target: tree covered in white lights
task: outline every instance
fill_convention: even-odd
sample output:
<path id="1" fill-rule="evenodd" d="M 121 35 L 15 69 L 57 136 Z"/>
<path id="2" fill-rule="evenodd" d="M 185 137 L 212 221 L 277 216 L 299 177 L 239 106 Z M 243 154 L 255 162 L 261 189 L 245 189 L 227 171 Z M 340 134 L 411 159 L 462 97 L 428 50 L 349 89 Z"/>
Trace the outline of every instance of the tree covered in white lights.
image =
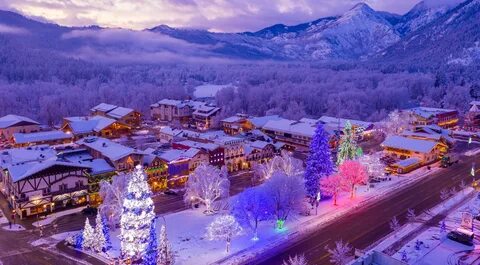
<path id="1" fill-rule="evenodd" d="M 106 248 L 106 239 L 104 233 L 104 229 L 102 220 L 101 215 L 100 213 L 97 213 L 96 219 L 95 230 L 94 228 L 95 238 L 94 243 L 92 247 L 96 252 L 101 252 L 105 250 Z"/>
<path id="2" fill-rule="evenodd" d="M 122 254 L 126 257 L 134 260 L 137 259 L 145 253 L 149 240 L 151 226 L 155 216 L 153 202 L 151 198 L 151 191 L 146 179 L 146 175 L 141 166 L 137 165 L 135 169 L 130 176 L 123 203 L 123 208 L 120 221 L 121 227 L 121 234 L 120 234 Z"/>
<path id="3" fill-rule="evenodd" d="M 205 214 L 210 214 L 214 212 L 212 206 L 214 202 L 220 199 L 227 198 L 229 194 L 230 183 L 227 172 L 225 168 L 219 169 L 213 166 L 205 164 L 201 164 L 190 174 L 186 183 L 186 191 L 184 195 L 184 201 L 188 204 L 203 203 L 206 207 Z"/>
<path id="4" fill-rule="evenodd" d="M 331 248 L 326 248 L 327 251 L 330 255 L 330 261 L 332 264 L 339 265 L 344 265 L 348 263 L 351 258 L 352 247 L 347 243 L 346 243 L 341 240 L 335 242 L 334 248 L 330 249 Z"/>
<path id="5" fill-rule="evenodd" d="M 302 254 L 300 255 L 290 256 L 288 259 L 283 261 L 282 265 L 308 265 L 308 263 L 304 255 Z"/>
<path id="6" fill-rule="evenodd" d="M 221 240 L 226 242 L 226 252 L 229 253 L 230 249 L 231 242 L 234 237 L 240 235 L 242 231 L 240 224 L 236 221 L 235 217 L 231 215 L 224 215 L 216 218 L 207 228 L 207 232 L 206 237 L 210 240 Z"/>
<path id="7" fill-rule="evenodd" d="M 166 227 L 162 224 L 160 235 L 160 241 L 158 246 L 157 257 L 157 264 L 166 265 L 173 265 L 175 262 L 175 257 L 170 243 L 167 237 L 166 231 Z"/>
<path id="8" fill-rule="evenodd" d="M 86 218 L 85 224 L 83 232 L 83 236 L 82 247 L 83 250 L 93 250 L 95 245 L 95 232 L 93 228 L 90 223 L 88 218 Z"/>

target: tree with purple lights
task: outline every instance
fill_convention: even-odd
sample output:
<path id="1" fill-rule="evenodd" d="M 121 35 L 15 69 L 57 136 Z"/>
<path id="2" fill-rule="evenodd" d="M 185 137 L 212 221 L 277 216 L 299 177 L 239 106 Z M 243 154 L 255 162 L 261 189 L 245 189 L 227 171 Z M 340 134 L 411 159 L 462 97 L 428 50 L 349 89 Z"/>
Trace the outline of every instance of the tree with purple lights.
<path id="1" fill-rule="evenodd" d="M 270 203 L 270 199 L 265 193 L 264 189 L 261 187 L 253 187 L 255 188 L 250 188 L 238 195 L 236 200 L 233 205 L 232 210 L 232 214 L 241 225 L 250 229 L 253 231 L 254 237 L 251 239 L 255 241 L 258 240 L 257 228 L 260 221 L 268 219 L 271 214 Z"/>
<path id="2" fill-rule="evenodd" d="M 317 127 L 310 146 L 310 152 L 306 162 L 305 177 L 305 184 L 307 196 L 310 198 L 310 202 L 313 208 L 316 201 L 316 199 L 320 191 L 320 180 L 330 175 L 333 171 L 333 164 L 331 160 L 331 154 L 329 146 L 329 135 L 324 131 L 323 124 L 319 123 Z"/>

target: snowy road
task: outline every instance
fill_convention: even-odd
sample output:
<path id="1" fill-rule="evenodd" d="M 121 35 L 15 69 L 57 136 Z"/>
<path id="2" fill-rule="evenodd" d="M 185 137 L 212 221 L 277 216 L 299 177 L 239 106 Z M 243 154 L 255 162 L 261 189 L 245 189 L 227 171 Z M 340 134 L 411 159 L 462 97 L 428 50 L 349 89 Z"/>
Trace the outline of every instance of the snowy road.
<path id="1" fill-rule="evenodd" d="M 354 248 L 363 249 L 382 238 L 390 232 L 389 221 L 396 215 L 401 223 L 404 223 L 406 214 L 408 208 L 414 208 L 417 213 L 430 209 L 441 201 L 440 196 L 440 191 L 444 188 L 458 187 L 462 179 L 471 181 L 471 177 L 469 177 L 470 168 L 473 161 L 477 164 L 480 163 L 480 158 L 468 157 L 462 162 L 449 168 L 441 170 L 421 180 L 412 186 L 401 189 L 379 201 L 363 209 L 351 213 L 330 223 L 322 229 L 303 238 L 299 241 L 293 242 L 283 248 L 274 249 L 260 257 L 254 262 L 248 264 L 281 264 L 283 260 L 291 256 L 304 253 L 310 264 L 330 264 L 328 255 L 325 249 L 328 246 L 332 246 L 335 241 L 342 239 L 350 243 Z"/>

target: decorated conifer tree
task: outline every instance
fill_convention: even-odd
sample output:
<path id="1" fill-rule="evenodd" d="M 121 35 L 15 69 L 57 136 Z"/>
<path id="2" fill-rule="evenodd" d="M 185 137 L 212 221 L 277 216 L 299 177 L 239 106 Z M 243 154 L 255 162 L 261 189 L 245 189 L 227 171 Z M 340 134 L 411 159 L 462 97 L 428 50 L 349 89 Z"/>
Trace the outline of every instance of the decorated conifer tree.
<path id="1" fill-rule="evenodd" d="M 106 241 L 103 230 L 103 225 L 101 215 L 100 213 L 97 213 L 96 220 L 95 228 L 94 231 L 95 235 L 94 237 L 92 249 L 97 252 L 101 252 L 106 250 Z"/>
<path id="2" fill-rule="evenodd" d="M 157 247 L 158 246 L 156 232 L 155 226 L 155 222 L 152 222 L 150 229 L 149 241 L 146 249 L 145 254 L 142 259 L 142 264 L 145 265 L 156 265 L 157 263 L 158 250 Z"/>
<path id="3" fill-rule="evenodd" d="M 122 255 L 127 259 L 136 260 L 140 259 L 145 253 L 149 241 L 151 226 L 155 215 L 153 202 L 151 198 L 151 191 L 146 179 L 146 175 L 141 166 L 137 165 L 130 177 L 124 199 L 121 220 L 120 219 L 121 229 L 121 235 L 120 233 Z"/>
<path id="4" fill-rule="evenodd" d="M 160 241 L 157 254 L 157 264 L 168 265 L 173 265 L 175 262 L 175 258 L 170 244 L 167 237 L 165 225 L 162 225 L 160 235 Z"/>
<path id="5" fill-rule="evenodd" d="M 340 144 L 338 149 L 337 158 L 336 164 L 338 165 L 342 164 L 345 160 L 353 160 L 355 159 L 357 155 L 358 149 L 355 137 L 355 132 L 352 127 L 351 122 L 347 121 L 343 130 L 343 134 L 340 139 Z"/>
<path id="6" fill-rule="evenodd" d="M 95 234 L 93 227 L 91 226 L 88 218 L 86 218 L 84 229 L 82 235 L 82 249 L 85 250 L 93 250 L 93 248 L 95 244 L 95 237 L 94 232 Z"/>
<path id="7" fill-rule="evenodd" d="M 333 171 L 333 164 L 331 158 L 331 153 L 329 147 L 329 136 L 325 131 L 321 122 L 317 127 L 310 146 L 310 151 L 309 156 L 306 163 L 305 178 L 305 184 L 307 195 L 310 199 L 312 206 L 313 206 L 320 191 L 320 180 L 325 177 L 329 176 Z"/>

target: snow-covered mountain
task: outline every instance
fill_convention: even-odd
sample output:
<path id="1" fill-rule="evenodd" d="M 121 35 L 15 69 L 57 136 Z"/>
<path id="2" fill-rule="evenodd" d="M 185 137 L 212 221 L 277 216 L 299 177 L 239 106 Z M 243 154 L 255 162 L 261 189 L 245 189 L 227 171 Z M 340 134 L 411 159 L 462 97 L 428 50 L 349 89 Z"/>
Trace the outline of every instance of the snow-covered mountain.
<path id="1" fill-rule="evenodd" d="M 225 60 L 297 60 L 329 62 L 334 61 L 396 61 L 420 59 L 423 63 L 432 58 L 445 58 L 445 62 L 466 64 L 478 61 L 480 44 L 479 33 L 478 0 L 468 0 L 460 4 L 452 6 L 432 5 L 421 2 L 403 16 L 374 10 L 365 3 L 358 4 L 343 14 L 337 16 L 321 18 L 317 20 L 290 26 L 279 24 L 254 32 L 232 33 L 216 33 L 203 30 L 173 28 L 163 25 L 141 31 L 136 31 L 121 29 L 108 29 L 97 27 L 65 27 L 36 21 L 11 12 L 0 11 L 0 42 L 5 45 L 0 50 L 17 49 L 19 52 L 33 50 L 37 53 L 43 49 L 51 53 L 89 60 L 127 63 L 132 62 L 145 62 L 150 63 L 180 60 L 190 61 L 195 60 L 201 61 L 205 58 L 215 58 Z"/>

